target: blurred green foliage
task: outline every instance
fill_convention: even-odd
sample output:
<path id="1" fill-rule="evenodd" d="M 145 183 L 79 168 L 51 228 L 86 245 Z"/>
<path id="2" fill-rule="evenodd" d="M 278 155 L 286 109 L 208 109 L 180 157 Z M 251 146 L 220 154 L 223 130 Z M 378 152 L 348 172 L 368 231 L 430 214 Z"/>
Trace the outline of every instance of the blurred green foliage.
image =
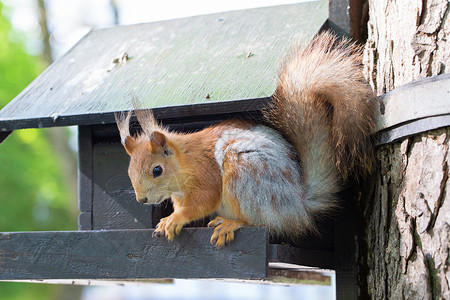
<path id="1" fill-rule="evenodd" d="M 0 285 L 0 300 L 16 300 L 41 299 L 43 300 L 56 299 L 59 292 L 58 286 L 45 284 L 19 283 L 14 282 L 10 283 L 5 283 L 1 282 Z"/>
<path id="2" fill-rule="evenodd" d="M 0 231 L 23 231 L 76 229 L 76 218 L 71 214 L 68 194 L 69 189 L 62 172 L 61 164 L 57 161 L 59 157 L 50 145 L 46 130 L 37 129 L 14 131 L 0 146 Z M 45 65 L 41 58 L 27 54 L 22 42 L 27 37 L 18 35 L 11 27 L 10 22 L 4 17 L 2 4 L 0 1 L 0 109 L 4 106 L 26 87 L 36 76 L 44 70 Z M 60 287 L 53 285 L 49 285 L 18 283 L 8 283 L 0 282 L 0 299 L 54 299 L 59 292 Z"/>
<path id="3" fill-rule="evenodd" d="M 15 132 L 0 145 L 0 163 L 2 176 L 0 176 L 0 231 L 63 230 L 76 229 L 76 224 L 71 216 L 68 206 L 67 199 L 68 187 L 61 173 L 61 169 L 58 163 L 58 159 L 47 139 L 45 130 L 33 129 L 31 130 L 23 130 Z"/>
<path id="4" fill-rule="evenodd" d="M 46 130 L 38 129 L 29 129 L 13 132 L 0 146 L 0 231 L 47 230 L 54 230 L 75 229 L 76 225 L 70 214 L 67 198 L 68 185 L 61 173 L 62 169 L 58 161 L 59 157 L 49 143 Z M 12 42 L 10 36 L 12 30 L 8 21 L 0 14 L 0 108 L 4 106 L 19 93 L 44 69 L 45 65 L 39 57 L 33 57 L 25 52 L 21 43 Z M 2 8 L 0 3 L 0 12 Z"/>

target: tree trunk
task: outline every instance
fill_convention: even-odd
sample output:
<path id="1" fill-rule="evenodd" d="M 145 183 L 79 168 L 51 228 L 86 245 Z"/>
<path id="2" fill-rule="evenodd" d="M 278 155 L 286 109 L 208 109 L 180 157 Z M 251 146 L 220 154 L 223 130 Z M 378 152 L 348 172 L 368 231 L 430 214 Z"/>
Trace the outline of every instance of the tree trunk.
<path id="1" fill-rule="evenodd" d="M 43 46 L 43 51 L 42 56 L 45 62 L 49 65 L 53 62 L 52 55 L 52 51 L 50 41 L 50 33 L 48 29 L 47 16 L 47 12 L 44 0 L 38 0 L 39 14 L 40 15 L 39 22 L 41 30 Z"/>
<path id="2" fill-rule="evenodd" d="M 435 131 L 420 134 L 389 145 L 380 146 L 377 150 L 378 168 L 375 178 L 374 192 L 370 200 L 361 203 L 364 227 L 360 236 L 360 280 L 361 296 L 376 299 L 450 299 L 450 187 L 448 173 L 449 159 L 448 155 L 450 128 L 443 128 Z M 450 23 L 449 16 L 450 6 L 448 0 L 406 1 L 389 1 L 369 0 L 368 39 L 365 50 L 365 70 L 370 83 L 377 93 L 381 94 L 413 80 L 425 77 L 449 72 L 450 64 Z"/>
<path id="3" fill-rule="evenodd" d="M 391 1 L 369 0 L 369 9 L 368 38 L 365 51 L 365 67 L 369 81 L 378 94 L 381 94 L 413 80 L 425 77 L 449 72 L 450 52 L 450 44 L 447 40 L 450 34 L 449 5 L 448 0 L 425 0 Z"/>
<path id="4" fill-rule="evenodd" d="M 77 157 L 75 152 L 70 148 L 68 142 L 69 136 L 69 132 L 66 128 L 54 127 L 47 130 L 48 135 L 47 136 L 57 155 L 60 163 L 62 173 L 66 178 L 69 188 L 68 203 L 70 203 L 70 209 L 75 221 L 79 213 L 77 199 Z M 50 33 L 48 27 L 46 6 L 44 0 L 38 0 L 37 2 L 39 9 L 39 13 L 40 17 L 39 21 L 42 37 L 42 41 L 44 46 L 42 56 L 42 57 L 48 66 L 53 62 L 51 45 L 50 40 Z"/>

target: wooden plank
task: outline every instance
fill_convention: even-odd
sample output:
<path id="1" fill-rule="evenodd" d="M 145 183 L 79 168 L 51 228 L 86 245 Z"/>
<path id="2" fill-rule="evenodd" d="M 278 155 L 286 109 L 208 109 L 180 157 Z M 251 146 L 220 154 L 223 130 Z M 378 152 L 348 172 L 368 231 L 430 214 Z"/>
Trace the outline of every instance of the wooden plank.
<path id="1" fill-rule="evenodd" d="M 146 108 L 165 108 L 175 106 L 215 103 L 240 100 L 269 98 L 275 90 L 277 69 L 280 58 L 295 40 L 309 41 L 316 34 L 329 15 L 326 1 L 303 3 L 236 11 L 150 23 L 93 30 L 63 57 L 53 64 L 0 112 L 0 131 L 28 127 L 64 126 L 74 124 L 99 124 L 112 121 L 111 112 L 131 109 L 131 93 L 141 100 Z M 128 59 L 122 59 L 124 52 L 128 52 Z"/>
<path id="2" fill-rule="evenodd" d="M 318 270 L 303 268 L 292 268 L 294 267 L 284 268 L 272 267 L 270 266 L 268 270 L 268 280 L 275 282 L 287 284 L 291 285 L 296 284 L 301 284 L 312 285 L 316 284 L 325 285 L 331 286 L 331 278 L 330 274 L 324 274 Z"/>
<path id="3" fill-rule="evenodd" d="M 93 176 L 92 155 L 92 126 L 79 126 L 78 129 L 78 183 L 79 207 L 80 211 L 85 212 L 92 212 L 92 180 Z"/>
<path id="4" fill-rule="evenodd" d="M 317 267 L 325 269 L 334 269 L 335 266 L 334 261 L 334 238 L 335 224 L 333 219 L 324 219 L 322 220 L 317 220 L 317 226 L 319 234 L 310 233 L 310 234 L 291 239 L 285 240 L 279 238 L 271 237 L 269 248 L 269 262 L 274 263 L 287 263 L 312 267 Z"/>
<path id="5" fill-rule="evenodd" d="M 79 230 L 92 230 L 92 208 L 93 196 L 92 175 L 93 171 L 92 160 L 92 126 L 79 126 L 78 129 L 78 205 L 81 212 L 78 219 L 78 226 Z"/>
<path id="6" fill-rule="evenodd" d="M 266 97 L 264 98 L 210 103 L 162 107 L 153 109 L 156 119 L 178 119 L 191 117 L 195 116 L 200 118 L 214 116 L 218 114 L 227 114 L 250 113 L 263 109 L 271 99 Z M 48 127 L 68 126 L 77 125 L 102 125 L 114 123 L 114 112 L 107 112 L 105 113 L 88 113 L 76 115 L 62 116 L 55 120 L 50 117 L 46 117 L 19 119 L 13 122 L 0 120 L 0 128 L 10 128 L 19 129 L 39 127 L 39 128 Z M 130 97 L 126 97 L 123 101 L 127 101 Z"/>
<path id="7" fill-rule="evenodd" d="M 134 279 L 133 280 L 127 279 L 123 279 L 119 280 L 115 279 L 114 280 L 108 279 L 53 279 L 40 279 L 18 280 L 0 280 L 0 282 L 16 282 L 44 284 L 70 285 L 91 286 L 128 286 L 130 287 L 143 286 L 151 284 L 173 284 L 175 279 L 167 279 Z"/>
<path id="8" fill-rule="evenodd" d="M 92 230 L 93 228 L 93 213 L 91 212 L 80 212 L 80 214 L 78 216 L 78 229 L 81 230 Z"/>
<path id="9" fill-rule="evenodd" d="M 328 21 L 333 29 L 340 34 L 344 34 L 349 35 L 350 33 L 350 7 L 349 0 L 336 0 L 334 1 L 329 1 L 329 16 Z"/>
<path id="10" fill-rule="evenodd" d="M 318 250 L 304 249 L 285 245 L 275 244 L 269 244 L 269 262 L 278 262 L 287 263 L 311 267 L 316 267 L 324 269 L 335 269 L 334 257 L 334 253 L 331 251 Z"/>
<path id="11" fill-rule="evenodd" d="M 288 286 L 299 285 L 315 285 L 332 286 L 332 271 L 301 267 L 289 266 L 284 265 L 281 267 L 270 264 L 267 273 L 267 277 L 262 279 L 236 279 L 234 278 L 226 279 L 226 282 L 235 283 L 245 283 L 269 285 L 284 285 Z M 0 281 L 15 282 L 33 283 L 67 285 L 94 286 L 124 286 L 133 287 L 150 285 L 155 284 L 174 284 L 174 279 L 161 278 L 159 279 L 79 279 L 47 279 L 11 280 L 0 280 Z M 202 279 L 202 281 L 217 281 L 217 279 Z"/>
<path id="12" fill-rule="evenodd" d="M 207 111 L 199 109 L 197 113 L 192 111 L 188 113 L 185 111 L 186 106 L 181 106 L 179 110 L 174 107 L 166 110 L 167 113 L 161 114 L 161 110 L 157 109 L 153 111 L 157 120 L 162 122 L 164 126 L 171 130 L 186 132 L 192 132 L 220 122 L 225 120 L 234 119 L 239 119 L 252 120 L 256 122 L 262 122 L 263 117 L 261 111 L 269 103 L 269 99 L 261 99 L 256 105 L 242 106 L 235 106 L 229 105 L 226 107 L 225 103 L 218 103 L 211 106 L 217 106 L 217 110 L 212 109 Z M 118 142 L 120 140 L 116 123 L 108 123 L 106 124 L 93 126 L 93 134 L 94 142 Z M 136 131 L 141 130 L 136 119 L 133 115 L 130 121 L 132 135 Z M 187 113 L 182 114 L 183 110 Z M 113 122 L 113 118 L 109 121 Z"/>
<path id="13" fill-rule="evenodd" d="M 152 237 L 153 230 L 131 230 L 56 232 L 32 232 L 0 233 L 0 280 L 49 279 L 111 279 L 162 278 L 265 278 L 267 274 L 267 236 L 265 228 L 244 228 L 237 231 L 233 243 L 218 250 L 209 243 L 213 228 L 183 229 L 172 243 L 163 238 Z"/>
<path id="14" fill-rule="evenodd" d="M 357 212 L 355 208 L 356 199 L 350 197 L 352 191 L 346 191 L 347 196 L 341 201 L 340 213 L 335 219 L 335 231 L 334 268 L 336 276 L 336 300 L 347 300 L 358 299 L 358 283 L 356 237 L 357 224 L 356 219 Z"/>

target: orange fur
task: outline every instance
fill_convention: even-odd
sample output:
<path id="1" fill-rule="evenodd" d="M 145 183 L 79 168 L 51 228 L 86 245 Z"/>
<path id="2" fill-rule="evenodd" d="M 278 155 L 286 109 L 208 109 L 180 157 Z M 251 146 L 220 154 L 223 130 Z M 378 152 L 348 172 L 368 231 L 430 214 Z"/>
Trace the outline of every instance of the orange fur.
<path id="1" fill-rule="evenodd" d="M 237 216 L 239 220 L 246 222 L 246 217 L 242 214 L 239 202 L 237 198 L 229 191 L 225 188 L 223 188 L 222 193 L 223 202 L 225 202 L 225 205 L 228 205 L 232 215 Z M 237 170 L 235 166 L 226 159 L 223 166 L 223 179 L 222 179 L 224 187 L 229 186 L 229 182 L 232 181 L 239 180 Z"/>
<path id="2" fill-rule="evenodd" d="M 225 129 L 240 127 L 244 128 L 250 126 L 245 122 L 238 121 L 234 122 L 227 121 L 199 132 L 190 134 L 171 133 L 156 124 L 150 112 L 139 111 L 138 118 L 143 125 L 147 127 L 143 134 L 133 137 L 127 136 L 123 137 L 124 146 L 130 157 L 129 174 L 138 202 L 150 204 L 157 204 L 168 198 L 173 202 L 174 212 L 169 216 L 162 219 L 155 230 L 156 234 L 164 234 L 170 241 L 181 230 L 182 226 L 192 221 L 197 220 L 214 213 L 218 208 L 222 194 L 222 176 L 218 168 L 214 155 L 216 140 Z M 124 127 L 131 116 L 115 116 L 121 133 L 130 134 Z M 152 178 L 152 169 L 156 166 L 163 166 L 163 176 Z M 239 214 L 239 203 L 231 197 L 230 202 L 235 213 Z M 148 118 L 144 122 L 141 118 Z"/>

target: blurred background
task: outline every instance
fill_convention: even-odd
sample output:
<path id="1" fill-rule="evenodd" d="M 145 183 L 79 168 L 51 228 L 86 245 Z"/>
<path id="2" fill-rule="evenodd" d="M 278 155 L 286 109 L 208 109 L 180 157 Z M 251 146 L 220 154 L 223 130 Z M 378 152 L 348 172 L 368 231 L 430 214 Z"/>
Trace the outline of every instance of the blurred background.
<path id="1" fill-rule="evenodd" d="M 38 75 L 67 51 L 92 28 L 147 22 L 232 10 L 291 3 L 299 1 L 249 0 L 208 1 L 200 0 L 189 1 L 175 0 L 155 1 L 137 0 L 0 0 L 0 109 L 18 94 Z M 76 159 L 77 139 L 76 128 L 52 128 L 15 131 L 0 146 L 0 232 L 17 231 L 77 230 L 77 163 Z M 332 276 L 331 284 L 323 286 L 318 285 L 290 287 L 249 284 L 232 284 L 224 282 L 175 280 L 174 284 L 161 284 L 126 287 L 111 286 L 93 287 L 23 283 L 12 283 L 0 282 L 0 300 L 53 299 L 82 299 L 86 300 L 119 299 L 270 299 L 277 297 L 284 299 L 334 299 L 334 280 Z"/>

